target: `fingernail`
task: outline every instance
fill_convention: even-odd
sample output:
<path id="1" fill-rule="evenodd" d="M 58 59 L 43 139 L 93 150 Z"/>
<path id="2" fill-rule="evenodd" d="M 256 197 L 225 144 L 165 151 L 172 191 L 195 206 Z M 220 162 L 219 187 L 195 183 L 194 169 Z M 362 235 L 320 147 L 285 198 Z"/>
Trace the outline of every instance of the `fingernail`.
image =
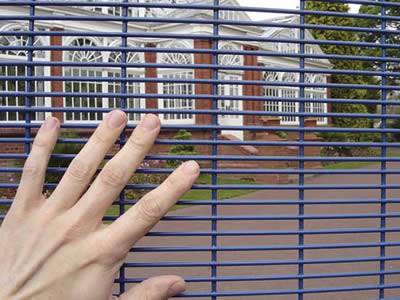
<path id="1" fill-rule="evenodd" d="M 197 162 L 193 161 L 189 161 L 185 163 L 184 162 L 183 168 L 183 172 L 188 175 L 193 175 L 198 173 L 199 171 L 199 166 Z"/>
<path id="2" fill-rule="evenodd" d="M 142 122 L 143 127 L 150 131 L 156 129 L 159 125 L 159 121 L 158 117 L 152 114 L 147 114 L 144 118 Z"/>
<path id="3" fill-rule="evenodd" d="M 58 119 L 54 118 L 55 117 L 51 117 L 47 119 L 46 119 L 43 125 L 43 129 L 47 130 L 51 130 L 55 129 L 58 125 L 59 124 Z"/>
<path id="4" fill-rule="evenodd" d="M 124 124 L 126 123 L 126 117 L 125 113 L 120 110 L 112 110 L 107 116 L 107 123 L 109 127 L 114 129 L 119 128 Z"/>
<path id="5" fill-rule="evenodd" d="M 186 285 L 185 281 L 181 279 L 173 284 L 168 290 L 168 297 L 172 297 L 182 293 L 186 290 Z"/>

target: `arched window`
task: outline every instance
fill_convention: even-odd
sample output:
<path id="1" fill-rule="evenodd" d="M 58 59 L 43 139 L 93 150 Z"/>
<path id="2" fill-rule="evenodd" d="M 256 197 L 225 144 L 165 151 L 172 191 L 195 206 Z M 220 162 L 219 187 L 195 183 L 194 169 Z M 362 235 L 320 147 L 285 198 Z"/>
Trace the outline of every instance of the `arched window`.
<path id="1" fill-rule="evenodd" d="M 159 108 L 163 109 L 174 110 L 174 109 L 188 111 L 186 112 L 177 114 L 173 113 L 163 114 L 160 116 L 163 122 L 182 123 L 194 123 L 195 119 L 194 115 L 189 113 L 189 111 L 194 109 L 194 100 L 191 98 L 184 98 L 185 95 L 194 95 L 194 84 L 180 81 L 191 80 L 194 78 L 194 73 L 193 69 L 180 68 L 175 65 L 190 65 L 194 63 L 193 55 L 189 53 L 158 53 L 158 63 L 171 65 L 171 68 L 158 68 L 158 76 L 163 79 L 168 80 L 159 84 L 159 94 L 176 95 L 181 97 L 177 98 L 167 98 L 159 99 Z M 158 47 L 172 49 L 189 49 L 193 47 L 189 42 L 183 41 L 171 41 L 173 42 L 161 43 Z"/>
<path id="2" fill-rule="evenodd" d="M 29 44 L 29 40 L 27 36 L 18 35 L 18 32 L 28 30 L 26 25 L 14 23 L 16 24 L 8 24 L 0 29 L 0 46 L 19 47 L 22 49 L 7 49 L 0 51 L 0 75 L 9 77 L 18 76 L 28 76 L 28 67 L 21 65 L 1 65 L 1 59 L 5 60 L 26 61 L 28 55 L 28 51 L 24 50 Z M 10 92 L 24 92 L 26 89 L 26 81 L 20 80 L 13 80 L 10 78 L 7 80 L 0 80 L 0 90 Z M 0 96 L 0 106 L 6 106 L 23 107 L 25 104 L 26 98 L 22 96 Z M 0 113 L 0 121 L 23 121 L 25 118 L 25 114 L 21 112 L 4 111 Z M 42 81 L 35 81 L 33 85 L 34 92 L 45 92 L 45 83 Z M 45 97 L 32 97 L 31 106 L 45 106 Z M 44 112 L 31 113 L 31 119 L 34 121 L 42 121 L 46 118 Z M 33 51 L 32 55 L 34 60 L 42 60 L 46 57 L 45 52 L 41 51 Z M 46 38 L 35 37 L 33 43 L 36 46 L 42 46 L 46 44 Z M 44 76 L 45 71 L 44 67 L 38 66 L 34 68 L 34 75 L 39 76 Z M 1 35 L 1 31 L 14 32 L 17 34 L 12 36 Z M 41 30 L 39 27 L 35 30 Z"/>
<path id="3" fill-rule="evenodd" d="M 126 85 L 127 93 L 130 95 L 138 95 L 144 92 L 145 88 L 144 82 L 138 81 L 144 74 L 144 68 L 127 68 L 127 77 L 136 81 L 128 81 Z M 136 96 L 127 98 L 126 99 L 126 107 L 129 109 L 140 109 L 145 107 L 145 99 Z M 145 61 L 143 52 L 128 52 L 126 58 L 126 63 L 134 65 L 135 64 L 143 64 Z M 111 64 L 118 64 L 122 62 L 122 52 L 119 51 L 115 52 L 111 52 L 107 61 Z M 121 83 L 117 81 L 111 81 L 107 83 L 108 89 L 108 93 L 121 93 Z M 121 77 L 121 69 L 114 67 L 107 71 L 107 76 L 111 78 Z M 138 122 L 141 118 L 141 113 L 128 113 L 128 120 Z M 117 98 L 108 98 L 108 106 L 111 108 L 117 108 L 119 99 Z M 134 48 L 138 48 L 142 46 L 141 44 L 130 43 L 128 47 Z M 112 44 L 112 46 L 122 46 L 119 44 Z"/>
<path id="4" fill-rule="evenodd" d="M 101 108 L 105 107 L 104 99 L 100 96 L 103 91 L 103 84 L 99 81 L 89 79 L 90 78 L 102 78 L 102 72 L 100 68 L 83 66 L 70 67 L 64 68 L 64 76 L 72 76 L 79 79 L 78 81 L 65 81 L 65 91 L 71 93 L 77 93 L 88 94 L 90 95 L 74 96 L 65 97 L 65 107 L 78 108 Z M 103 56 L 102 52 L 96 50 L 78 49 L 77 50 L 66 52 L 64 59 L 67 61 L 78 63 L 99 63 L 103 62 Z M 103 117 L 103 113 L 97 112 L 86 112 L 78 111 L 76 112 L 66 112 L 64 120 L 67 121 L 100 121 Z M 87 48 L 99 46 L 100 42 L 94 39 L 88 38 L 75 38 L 66 45 L 83 48 Z M 81 80 L 87 76 L 88 80 Z"/>
<path id="5" fill-rule="evenodd" d="M 223 55 L 219 55 L 219 64 L 222 65 L 227 65 L 242 66 L 243 64 L 243 57 L 242 55 L 232 54 L 221 54 Z M 241 47 L 231 43 L 225 43 L 219 48 L 222 50 L 233 51 L 237 51 L 241 50 Z"/>
<path id="6" fill-rule="evenodd" d="M 184 65 L 193 64 L 193 55 L 189 53 L 178 53 L 174 52 L 172 53 L 160 53 L 158 58 L 158 62 L 164 64 L 179 64 Z M 173 41 L 173 42 L 166 43 L 160 44 L 160 47 L 165 48 L 182 49 L 186 49 L 191 48 L 188 42 Z"/>
<path id="7" fill-rule="evenodd" d="M 76 50 L 75 51 L 67 52 L 66 59 L 67 60 L 73 62 L 102 62 L 103 60 L 103 56 L 101 52 L 100 51 L 90 50 Z M 93 47 L 97 45 L 96 41 L 94 39 L 82 38 L 77 38 L 79 39 L 75 39 L 71 42 L 69 46 L 79 47 L 83 48 L 84 47 Z"/>

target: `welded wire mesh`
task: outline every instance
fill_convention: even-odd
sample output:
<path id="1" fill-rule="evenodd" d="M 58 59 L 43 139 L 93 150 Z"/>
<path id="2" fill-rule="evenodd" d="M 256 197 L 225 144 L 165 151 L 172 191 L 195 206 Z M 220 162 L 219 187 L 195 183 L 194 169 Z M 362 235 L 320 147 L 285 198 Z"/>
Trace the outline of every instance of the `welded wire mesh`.
<path id="1" fill-rule="evenodd" d="M 147 1 L 143 0 L 89 1 L 1 0 L 0 5 L 0 206 L 3 217 L 15 194 L 24 160 L 27 156 L 38 127 L 46 117 L 53 115 L 62 121 L 62 134 L 49 166 L 44 193 L 50 194 L 70 162 L 107 112 L 115 108 L 123 109 L 129 116 L 128 126 L 106 159 L 113 156 L 145 113 L 157 113 L 162 121 L 162 132 L 151 152 L 104 218 L 105 222 L 113 221 L 149 190 L 155 187 L 182 161 L 196 159 L 202 166 L 202 175 L 191 191 L 174 208 L 130 253 L 115 282 L 115 294 L 122 293 L 131 285 L 153 275 L 172 273 L 183 276 L 189 284 L 183 298 L 226 299 L 396 299 L 400 296 L 400 193 L 400 188 L 399 55 L 400 1 L 301 0 L 291 8 L 284 0 L 281 7 L 271 0 L 257 2 L 254 7 L 244 1 L 217 0 Z"/>

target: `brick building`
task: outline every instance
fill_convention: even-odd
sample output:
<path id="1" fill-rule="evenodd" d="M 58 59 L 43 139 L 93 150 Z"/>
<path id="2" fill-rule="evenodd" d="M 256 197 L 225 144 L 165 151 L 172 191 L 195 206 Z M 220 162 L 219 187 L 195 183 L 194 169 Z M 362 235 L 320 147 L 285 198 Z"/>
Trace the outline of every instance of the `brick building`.
<path id="1" fill-rule="evenodd" d="M 121 98 L 109 94 L 121 93 L 121 83 L 114 78 L 123 77 L 121 63 L 127 62 L 126 107 L 132 110 L 129 114 L 129 122 L 136 123 L 141 117 L 140 109 L 166 109 L 169 113 L 159 114 L 163 124 L 184 126 L 210 124 L 211 118 L 210 114 L 201 114 L 201 110 L 212 110 L 213 99 L 207 99 L 207 95 L 211 95 L 213 87 L 207 80 L 212 78 L 213 70 L 206 68 L 191 68 L 191 65 L 207 65 L 212 63 L 213 54 L 207 53 L 190 53 L 191 49 L 212 49 L 212 26 L 199 23 L 163 23 L 151 21 L 153 17 L 171 17 L 183 20 L 198 20 L 212 18 L 213 11 L 196 9 L 188 10 L 129 7 L 127 13 L 131 18 L 146 17 L 147 22 L 129 22 L 126 29 L 129 37 L 124 41 L 112 34 L 121 32 L 121 22 L 117 20 L 123 13 L 121 7 L 49 7 L 40 6 L 35 14 L 45 16 L 60 16 L 60 21 L 35 20 L 35 31 L 44 33 L 35 37 L 34 44 L 38 48 L 32 54 L 32 59 L 42 65 L 35 67 L 36 80 L 31 89 L 40 94 L 31 99 L 33 107 L 45 107 L 62 108 L 57 111 L 39 111 L 32 114 L 32 122 L 39 122 L 52 114 L 65 123 L 98 123 L 103 117 L 103 113 L 89 109 L 107 109 L 117 107 Z M 264 21 L 265 28 L 245 25 L 250 18 L 244 11 L 221 11 L 220 18 L 228 22 L 219 26 L 221 36 L 244 36 L 244 41 L 220 41 L 218 47 L 221 51 L 232 52 L 218 55 L 220 67 L 218 78 L 223 81 L 218 87 L 218 108 L 226 113 L 218 115 L 218 123 L 223 126 L 262 126 L 267 125 L 297 126 L 300 120 L 293 114 L 299 111 L 299 103 L 295 101 L 299 96 L 299 72 L 279 71 L 299 68 L 299 59 L 294 56 L 299 50 L 299 44 L 287 42 L 288 39 L 299 39 L 299 30 L 290 28 L 290 23 L 298 23 L 298 16 L 284 16 Z M 26 82 L 17 77 L 27 75 L 28 70 L 24 64 L 30 55 L 23 48 L 29 45 L 28 37 L 17 33 L 28 29 L 28 21 L 8 22 L 0 20 L 0 31 L 8 34 L 0 36 L 0 61 L 9 63 L 0 65 L 0 75 L 9 79 L 0 81 L 0 91 L 21 92 L 27 90 Z M 312 73 L 305 75 L 306 88 L 305 97 L 311 100 L 305 104 L 306 112 L 325 114 L 330 109 L 326 103 L 312 102 L 312 99 L 323 99 L 328 97 L 329 91 L 325 88 L 311 86 L 327 83 L 329 79 L 326 74 Z M 236 130 L 223 130 L 220 138 L 245 140 L 296 139 L 296 135 L 290 134 L 286 137 L 279 137 L 273 133 Z M 18 123 L 24 121 L 25 117 L 23 113 L 11 109 L 0 113 L 0 122 Z M 0 97 L 1 106 L 22 107 L 26 104 L 25 96 L 12 95 Z M 0 14 L 25 16 L 29 14 L 29 8 L 21 6 L 1 6 Z M 311 69 L 331 69 L 329 61 L 321 59 L 306 59 L 305 67 Z M 266 155 L 265 151 L 252 147 L 243 147 L 232 150 L 221 147 L 221 151 L 241 151 L 250 155 Z M 186 37 L 179 40 L 162 37 L 145 37 L 148 33 L 153 34 L 169 32 L 178 33 Z M 329 122 L 328 118 L 321 116 L 305 122 L 311 126 L 326 126 Z M 15 136 L 23 133 L 16 128 L 1 128 L 1 136 Z M 318 45 L 306 44 L 307 54 L 323 54 Z M 3 144 L 2 151 L 17 151 L 21 145 Z M 194 132 L 196 139 L 208 139 L 208 132 Z M 165 51 L 139 52 L 142 47 L 166 49 Z M 259 111 L 260 115 L 251 114 L 239 115 L 238 111 Z M 236 0 L 222 1 L 222 5 L 239 5 Z M 237 101 L 235 97 L 246 100 L 246 96 L 258 98 L 254 101 Z M 197 0 L 185 0 L 181 3 L 207 4 Z M 243 25 L 230 25 L 228 20 L 243 21 Z M 111 17 L 110 21 L 96 20 L 99 15 Z M 163 131 L 163 137 L 172 137 L 174 132 Z M 248 36 L 259 38 L 260 41 L 245 41 Z M 174 53 L 173 49 L 188 49 L 185 53 Z M 312 34 L 306 30 L 306 40 L 313 40 Z M 79 32 L 93 32 L 95 36 L 80 35 Z M 144 79 L 159 78 L 159 83 Z M 140 96 L 146 94 L 154 94 L 154 98 Z M 240 81 L 250 81 L 257 84 L 244 84 Z M 269 38 L 283 42 L 268 42 Z M 126 50 L 126 58 L 121 51 L 122 47 Z M 62 17 L 76 18 L 62 21 Z M 245 51 L 245 55 L 239 55 L 237 51 Z M 250 67 L 246 70 L 240 70 L 241 66 Z M 84 14 L 86 21 L 78 20 Z M 141 2 L 164 2 L 156 1 L 144 0 Z M 98 32 L 106 33 L 100 38 Z M 293 151 L 287 148 L 278 151 Z M 163 64 L 162 68 L 153 64 Z M 123 47 L 125 41 L 128 49 Z M 74 63 L 85 65 L 74 66 Z"/>

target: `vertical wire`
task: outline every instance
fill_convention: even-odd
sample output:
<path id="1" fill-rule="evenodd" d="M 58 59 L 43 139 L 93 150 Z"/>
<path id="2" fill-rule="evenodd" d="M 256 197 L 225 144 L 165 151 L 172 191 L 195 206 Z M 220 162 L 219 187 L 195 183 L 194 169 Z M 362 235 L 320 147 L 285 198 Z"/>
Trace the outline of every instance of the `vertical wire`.
<path id="1" fill-rule="evenodd" d="M 212 246 L 211 258 L 212 262 L 211 273 L 212 280 L 211 284 L 212 300 L 216 300 L 218 298 L 214 295 L 217 291 L 217 282 L 215 279 L 217 276 L 217 267 L 216 265 L 218 252 L 214 249 L 217 247 L 217 237 L 216 233 L 218 229 L 218 225 L 215 216 L 218 216 L 218 208 L 217 204 L 218 200 L 218 189 L 214 188 L 218 183 L 218 175 L 214 172 L 212 175 L 212 196 L 211 194 L 212 202 L 212 215 L 213 219 L 211 222 L 211 229 L 213 234 L 211 238 Z M 213 34 L 214 38 L 212 44 L 212 48 L 214 51 L 212 54 L 212 65 L 214 66 L 219 64 L 218 53 L 214 50 L 218 50 L 219 46 L 219 25 L 215 21 L 213 27 Z M 217 68 L 213 68 L 212 73 L 212 78 L 213 82 L 212 87 L 212 95 L 214 96 L 218 95 L 218 83 L 217 83 L 219 71 Z M 211 139 L 216 142 L 218 138 L 218 134 L 216 126 L 218 125 L 218 114 L 212 114 L 212 125 L 216 125 L 212 131 Z M 218 22 L 219 18 L 219 8 L 220 0 L 213 0 L 213 20 Z M 214 98 L 212 102 L 212 110 L 215 111 L 218 109 L 218 99 Z M 212 156 L 214 157 L 218 155 L 218 147 L 216 143 L 212 147 Z M 216 159 L 213 159 L 211 168 L 215 171 L 218 167 L 218 163 Z"/>
<path id="2" fill-rule="evenodd" d="M 29 65 L 25 67 L 28 69 L 26 70 L 28 79 L 26 82 L 25 90 L 28 94 L 35 90 L 34 85 L 33 77 L 35 72 L 34 71 L 35 66 L 32 64 L 33 60 L 33 51 L 34 39 L 35 39 L 34 35 L 30 34 L 28 37 L 27 45 L 29 48 L 27 51 L 27 61 Z M 36 13 L 35 0 L 31 0 L 31 3 L 29 7 L 29 13 L 30 17 L 28 28 L 28 32 L 33 33 L 35 29 L 35 22 L 34 18 Z M 26 110 L 24 116 L 25 125 L 29 125 L 31 122 L 31 112 L 27 112 L 32 105 L 32 99 L 36 96 L 26 96 L 24 102 Z M 31 126 L 25 126 L 24 133 L 25 140 L 24 147 L 24 152 L 29 155 L 30 150 L 31 130 Z M 16 103 L 18 103 L 18 97 L 16 97 Z M 18 115 L 18 111 L 16 114 Z M 18 74 L 18 72 L 15 73 Z"/>
<path id="3" fill-rule="evenodd" d="M 381 114 L 381 129 L 385 130 L 387 127 L 387 119 L 384 117 L 387 113 L 387 108 L 386 104 L 387 96 L 387 91 L 385 88 L 387 85 L 387 74 L 386 76 L 387 68 L 386 60 L 387 50 L 384 46 L 381 50 L 381 55 L 383 59 L 381 66 L 381 71 L 383 72 L 381 78 L 381 99 L 382 103 L 381 105 L 382 109 Z M 382 160 L 381 163 L 381 201 L 380 210 L 381 214 L 386 215 L 386 207 L 387 195 L 385 185 L 386 187 L 387 180 L 386 171 L 387 165 L 386 161 Z M 386 218 L 382 217 L 380 220 L 380 226 L 382 230 L 380 234 L 380 242 L 382 243 L 380 249 L 380 257 L 385 259 L 386 255 L 386 247 L 383 245 L 386 241 L 386 234 L 384 230 L 386 227 Z M 381 45 L 386 44 L 386 35 L 384 32 L 387 26 L 386 20 L 384 18 L 386 15 L 386 7 L 382 4 L 380 13 L 381 15 L 381 28 L 382 30 L 380 40 Z M 380 270 L 381 274 L 379 280 L 379 284 L 384 287 L 385 283 L 385 267 L 386 263 L 384 259 L 380 259 Z M 386 158 L 387 154 L 387 147 L 382 145 L 381 150 L 381 158 Z M 379 299 L 385 299 L 385 288 L 381 287 L 379 290 Z M 384 145 L 388 142 L 387 133 L 382 132 L 381 141 Z M 384 0 L 379 0 L 382 2 Z"/>
<path id="4" fill-rule="evenodd" d="M 305 30 L 303 26 L 305 23 L 305 16 L 303 12 L 305 10 L 305 0 L 300 0 L 300 9 L 302 12 L 300 15 L 299 42 L 299 49 L 301 56 L 299 59 L 300 74 L 299 72 L 299 81 L 301 85 L 299 92 L 299 97 L 304 100 L 305 97 L 305 89 L 304 85 L 305 79 L 305 60 L 304 56 L 305 52 Z M 304 186 L 304 162 L 301 158 L 299 161 L 299 185 L 298 196 L 299 204 L 298 211 L 300 216 L 304 216 L 304 188 L 301 187 Z M 299 278 L 298 285 L 299 292 L 298 297 L 299 300 L 303 300 L 304 296 L 302 292 L 304 288 L 304 280 L 301 275 L 304 275 L 304 265 L 302 262 L 304 259 L 304 249 L 299 247 L 298 257 L 299 260 L 298 271 Z M 304 130 L 300 130 L 299 133 L 299 140 L 300 144 L 299 149 L 299 157 L 303 158 L 305 154 L 305 148 L 304 143 L 305 135 Z M 298 227 L 299 230 L 298 243 L 299 246 L 304 246 L 304 234 L 300 233 L 304 231 L 304 219 L 300 217 Z M 299 125 L 301 129 L 305 127 L 304 117 L 303 113 L 305 112 L 305 101 L 299 101 L 299 112 L 302 114 L 299 117 Z"/>
<path id="5" fill-rule="evenodd" d="M 126 82 L 127 74 L 127 69 L 126 65 L 127 59 L 127 38 L 126 34 L 128 31 L 128 23 L 127 19 L 128 15 L 128 9 L 129 9 L 127 5 L 121 5 L 121 10 L 123 19 L 122 23 L 122 27 L 121 46 L 121 79 L 124 79 L 120 82 L 121 88 L 121 94 L 122 96 L 119 100 L 118 107 L 125 111 L 127 105 L 127 80 Z M 119 285 L 120 293 L 124 293 L 126 284 L 125 265 L 123 264 L 120 269 L 119 276 Z M 119 196 L 119 215 L 124 214 L 125 210 L 125 186 L 121 192 Z M 126 129 L 124 129 L 121 134 L 119 144 L 121 149 L 126 142 L 127 136 Z M 122 4 L 123 3 L 128 3 L 128 0 L 123 0 Z"/>

